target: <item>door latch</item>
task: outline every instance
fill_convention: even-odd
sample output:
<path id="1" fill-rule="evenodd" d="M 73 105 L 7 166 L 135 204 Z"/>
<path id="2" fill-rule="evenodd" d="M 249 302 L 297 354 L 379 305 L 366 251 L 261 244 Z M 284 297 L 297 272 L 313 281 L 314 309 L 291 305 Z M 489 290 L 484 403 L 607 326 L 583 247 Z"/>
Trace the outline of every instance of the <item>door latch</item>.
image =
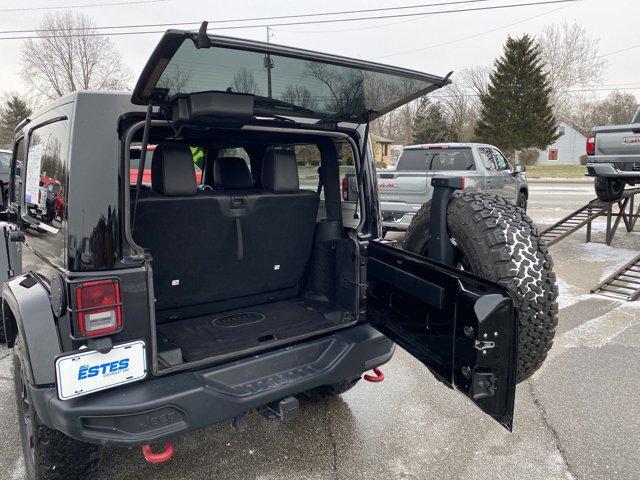
<path id="1" fill-rule="evenodd" d="M 474 348 L 480 351 L 485 351 L 491 349 L 495 347 L 495 343 L 496 342 L 483 340 L 484 341 L 476 340 L 474 342 Z"/>

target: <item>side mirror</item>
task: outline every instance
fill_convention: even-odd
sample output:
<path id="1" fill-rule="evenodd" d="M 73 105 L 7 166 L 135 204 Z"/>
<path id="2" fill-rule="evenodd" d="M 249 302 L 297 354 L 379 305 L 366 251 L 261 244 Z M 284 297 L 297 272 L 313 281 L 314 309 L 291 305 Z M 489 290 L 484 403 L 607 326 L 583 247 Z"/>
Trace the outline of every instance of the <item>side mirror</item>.
<path id="1" fill-rule="evenodd" d="M 514 172 L 513 170 L 514 175 L 521 174 L 519 173 L 523 173 L 526 171 L 526 167 L 523 165 L 519 164 L 514 167 Z"/>

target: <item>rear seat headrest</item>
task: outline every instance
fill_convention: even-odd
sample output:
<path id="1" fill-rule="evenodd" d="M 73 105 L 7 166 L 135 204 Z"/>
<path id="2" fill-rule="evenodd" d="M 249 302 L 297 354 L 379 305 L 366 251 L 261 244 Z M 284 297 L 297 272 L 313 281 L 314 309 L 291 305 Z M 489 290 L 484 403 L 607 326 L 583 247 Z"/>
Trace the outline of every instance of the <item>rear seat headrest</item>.
<path id="1" fill-rule="evenodd" d="M 237 157 L 221 157 L 215 160 L 213 175 L 215 185 L 223 189 L 249 189 L 253 188 L 253 180 L 246 162 L 243 158 Z"/>
<path id="2" fill-rule="evenodd" d="M 151 167 L 152 185 L 153 190 L 164 195 L 196 195 L 197 191 L 197 185 L 193 157 L 188 146 L 177 143 L 161 143 L 155 149 L 153 154 Z"/>
<path id="3" fill-rule="evenodd" d="M 264 160 L 262 170 L 262 184 L 264 189 L 277 193 L 295 192 L 299 190 L 299 185 L 298 172 L 295 152 L 287 150 L 274 150 L 272 149 L 267 151 Z"/>

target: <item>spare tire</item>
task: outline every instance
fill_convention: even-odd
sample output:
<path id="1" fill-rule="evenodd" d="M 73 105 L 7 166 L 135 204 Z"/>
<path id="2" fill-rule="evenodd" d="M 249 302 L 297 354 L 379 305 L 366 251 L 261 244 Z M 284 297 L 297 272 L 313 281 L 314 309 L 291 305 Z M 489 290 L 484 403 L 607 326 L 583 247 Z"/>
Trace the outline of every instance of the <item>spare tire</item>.
<path id="1" fill-rule="evenodd" d="M 447 223 L 450 236 L 456 252 L 456 262 L 458 266 L 479 276 L 503 285 L 510 290 L 515 300 L 519 323 L 517 381 L 521 382 L 527 379 L 542 365 L 552 344 L 558 319 L 557 297 L 558 293 L 552 259 L 544 242 L 540 237 L 538 229 L 524 211 L 502 198 L 494 195 L 471 192 L 457 192 L 449 202 Z M 428 237 L 431 202 L 426 202 L 416 214 L 407 232 L 404 242 L 404 250 L 426 256 L 428 252 Z"/>

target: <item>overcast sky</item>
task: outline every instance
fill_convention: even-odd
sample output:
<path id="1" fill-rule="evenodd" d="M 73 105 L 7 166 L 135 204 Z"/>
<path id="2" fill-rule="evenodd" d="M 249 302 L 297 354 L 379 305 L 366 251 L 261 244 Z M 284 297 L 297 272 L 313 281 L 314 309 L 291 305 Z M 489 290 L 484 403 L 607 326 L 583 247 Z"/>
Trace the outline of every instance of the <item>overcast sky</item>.
<path id="1" fill-rule="evenodd" d="M 640 44 L 640 0 L 584 0 L 576 3 L 531 6 L 498 10 L 313 25 L 274 27 L 271 42 L 318 50 L 408 67 L 439 75 L 469 66 L 490 65 L 500 53 L 507 35 L 538 34 L 547 24 L 576 21 L 584 26 L 593 37 L 600 39 L 600 53 L 605 54 Z M 299 14 L 448 2 L 453 0 L 306 0 L 229 0 L 161 0 L 135 5 L 132 0 L 128 5 L 97 6 L 74 9 L 92 17 L 98 26 L 183 22 Z M 37 7 L 72 6 L 123 2 L 119 0 L 0 0 L 0 31 L 35 28 L 46 13 L 53 10 L 38 10 Z M 634 93 L 640 99 L 640 47 L 607 56 L 609 64 L 600 88 L 616 88 Z M 155 34 L 110 37 L 137 76 L 161 35 Z M 21 40 L 0 40 L 0 92 L 24 90 L 19 74 Z M 537 0 L 493 0 L 474 4 L 427 8 L 418 11 L 431 11 L 532 2 Z M 253 29 L 238 29 L 218 31 L 226 35 L 265 40 L 265 31 L 265 27 Z M 409 12 L 405 10 L 374 13 L 366 16 Z M 34 10 L 9 11 L 30 8 Z M 214 26 L 208 31 L 216 32 Z"/>

